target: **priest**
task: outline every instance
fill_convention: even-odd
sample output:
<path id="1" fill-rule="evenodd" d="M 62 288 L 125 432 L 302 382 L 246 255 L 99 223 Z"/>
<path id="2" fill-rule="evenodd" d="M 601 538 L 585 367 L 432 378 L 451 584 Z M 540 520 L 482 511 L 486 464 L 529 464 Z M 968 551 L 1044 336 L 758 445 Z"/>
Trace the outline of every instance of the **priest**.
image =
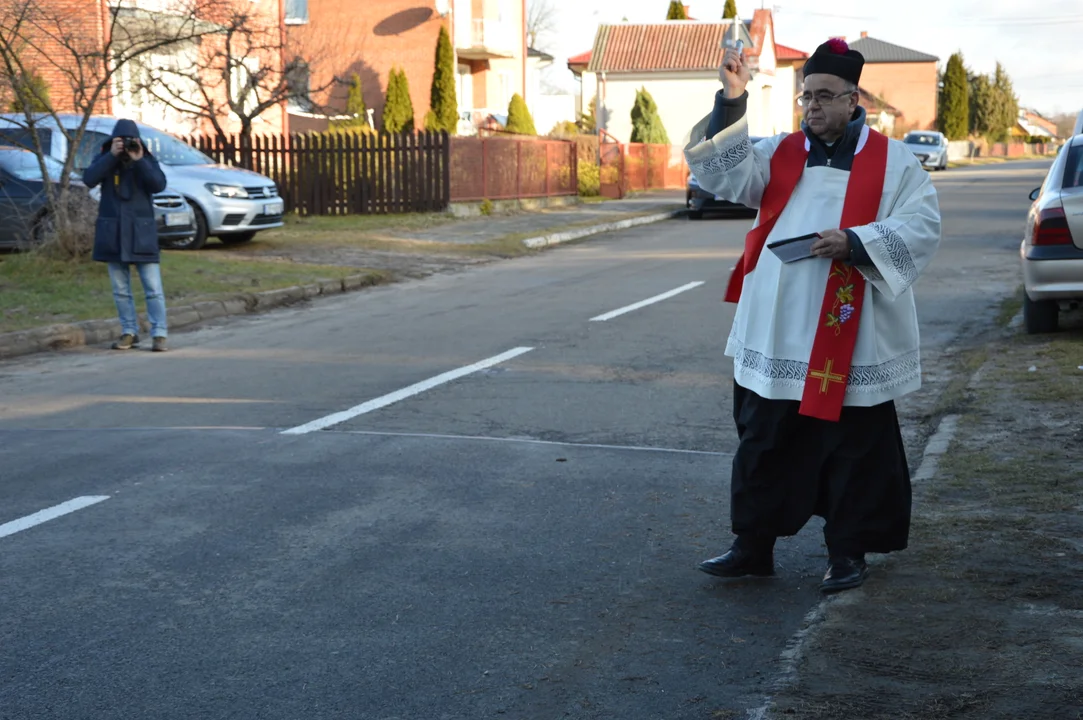
<path id="1" fill-rule="evenodd" d="M 919 336 L 913 286 L 940 246 L 941 222 L 936 190 L 911 151 L 868 127 L 857 89 L 865 59 L 841 40 L 835 38 L 818 47 L 805 66 L 802 132 L 778 135 L 751 145 L 746 108 L 750 75 L 740 50 L 727 50 L 719 73 L 724 87 L 716 96 L 714 112 L 697 125 L 685 153 L 691 171 L 705 190 L 759 211 L 724 297 L 738 306 L 725 351 L 734 363 L 734 417 L 739 438 L 731 479 L 732 546 L 724 554 L 699 564 L 702 571 L 721 577 L 773 575 L 775 538 L 796 535 L 814 514 L 823 518 L 829 563 L 820 588 L 826 593 L 860 586 L 869 574 L 864 554 L 898 551 L 907 547 L 911 507 L 910 478 L 894 400 L 920 388 Z"/>

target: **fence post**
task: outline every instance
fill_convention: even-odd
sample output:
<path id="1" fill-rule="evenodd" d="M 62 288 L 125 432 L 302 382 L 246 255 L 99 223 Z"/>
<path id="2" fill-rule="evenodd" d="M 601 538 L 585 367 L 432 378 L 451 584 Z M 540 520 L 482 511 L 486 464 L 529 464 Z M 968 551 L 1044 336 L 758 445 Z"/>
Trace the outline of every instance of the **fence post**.
<path id="1" fill-rule="evenodd" d="M 550 178 L 550 156 L 551 144 L 546 141 L 545 148 L 545 191 L 546 197 L 551 197 Z"/>
<path id="2" fill-rule="evenodd" d="M 451 171 L 450 167 L 451 153 L 451 136 L 445 131 L 440 132 L 442 152 L 441 156 L 443 181 L 441 191 L 441 210 L 447 209 L 450 204 L 450 183 Z"/>
<path id="3" fill-rule="evenodd" d="M 480 138 L 482 146 L 482 192 L 483 198 L 488 198 L 488 193 L 487 171 L 488 157 L 488 148 L 489 138 Z"/>

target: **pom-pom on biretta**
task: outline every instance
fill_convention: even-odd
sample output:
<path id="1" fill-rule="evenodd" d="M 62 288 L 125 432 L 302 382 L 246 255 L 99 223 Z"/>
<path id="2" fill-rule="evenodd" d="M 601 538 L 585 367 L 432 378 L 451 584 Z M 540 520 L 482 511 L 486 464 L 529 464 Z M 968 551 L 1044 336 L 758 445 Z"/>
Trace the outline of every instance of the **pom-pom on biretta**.
<path id="1" fill-rule="evenodd" d="M 864 63 L 864 59 L 860 52 L 851 49 L 844 39 L 836 37 L 831 39 L 819 46 L 806 63 L 803 70 L 805 77 L 815 74 L 829 74 L 841 77 L 855 85 L 859 83 L 861 73 Z"/>
<path id="2" fill-rule="evenodd" d="M 849 46 L 845 40 L 841 38 L 831 38 L 825 43 L 830 51 L 835 54 L 842 55 L 849 51 Z"/>

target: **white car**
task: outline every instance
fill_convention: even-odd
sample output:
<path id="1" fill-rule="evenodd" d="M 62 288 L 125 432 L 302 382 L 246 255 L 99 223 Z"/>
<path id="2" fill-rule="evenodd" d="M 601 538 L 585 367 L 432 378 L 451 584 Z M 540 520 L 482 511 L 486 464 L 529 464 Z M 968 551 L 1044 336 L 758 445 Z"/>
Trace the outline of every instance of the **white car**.
<path id="1" fill-rule="evenodd" d="M 914 131 L 907 134 L 903 139 L 904 143 L 921 163 L 924 168 L 931 170 L 945 170 L 948 166 L 948 141 L 945 135 L 939 132 L 927 131 Z"/>
<path id="2" fill-rule="evenodd" d="M 1060 310 L 1078 306 L 1083 299 L 1083 134 L 1077 134 L 1063 146 L 1050 169 L 1042 186 L 1031 192 L 1033 203 L 1030 209 L 1020 250 L 1024 283 L 1023 318 L 1027 333 L 1045 333 L 1057 330 Z"/>

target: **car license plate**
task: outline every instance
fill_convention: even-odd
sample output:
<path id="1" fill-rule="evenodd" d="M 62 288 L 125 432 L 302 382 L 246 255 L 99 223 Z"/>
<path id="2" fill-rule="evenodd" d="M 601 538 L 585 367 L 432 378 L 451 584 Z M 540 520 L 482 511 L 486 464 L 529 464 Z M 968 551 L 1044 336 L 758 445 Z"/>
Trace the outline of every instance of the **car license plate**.
<path id="1" fill-rule="evenodd" d="M 189 215 L 186 213 L 167 213 L 165 216 L 165 226 L 180 226 L 189 224 Z"/>
<path id="2" fill-rule="evenodd" d="M 278 202 L 268 203 L 264 205 L 263 215 L 282 215 L 284 208 L 284 203 L 280 201 Z"/>

